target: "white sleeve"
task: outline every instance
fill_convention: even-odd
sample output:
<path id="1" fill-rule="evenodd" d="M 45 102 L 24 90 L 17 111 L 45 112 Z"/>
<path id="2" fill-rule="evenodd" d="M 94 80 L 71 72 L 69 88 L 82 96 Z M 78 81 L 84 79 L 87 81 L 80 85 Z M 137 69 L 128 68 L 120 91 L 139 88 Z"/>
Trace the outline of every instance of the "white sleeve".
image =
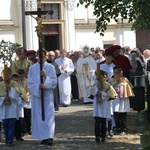
<path id="1" fill-rule="evenodd" d="M 4 103 L 4 101 L 5 97 L 0 97 L 0 108 Z"/>

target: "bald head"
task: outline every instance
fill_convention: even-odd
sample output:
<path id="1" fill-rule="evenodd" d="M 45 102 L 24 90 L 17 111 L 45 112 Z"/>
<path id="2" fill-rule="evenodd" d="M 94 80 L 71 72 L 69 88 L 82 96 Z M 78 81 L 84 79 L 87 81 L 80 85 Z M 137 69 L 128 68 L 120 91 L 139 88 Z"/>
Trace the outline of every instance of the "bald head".
<path id="1" fill-rule="evenodd" d="M 49 51 L 48 54 L 48 60 L 50 61 L 54 61 L 55 59 L 55 52 L 53 51 Z"/>
<path id="2" fill-rule="evenodd" d="M 55 57 L 55 52 L 53 51 L 49 51 L 49 55 L 54 55 Z"/>

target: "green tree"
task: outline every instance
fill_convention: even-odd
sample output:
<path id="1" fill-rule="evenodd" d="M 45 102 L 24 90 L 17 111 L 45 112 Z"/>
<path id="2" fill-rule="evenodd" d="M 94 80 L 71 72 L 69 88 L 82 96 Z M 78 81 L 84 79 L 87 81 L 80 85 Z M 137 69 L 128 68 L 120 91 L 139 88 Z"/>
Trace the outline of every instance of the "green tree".
<path id="1" fill-rule="evenodd" d="M 15 54 L 17 48 L 21 46 L 20 44 L 16 43 L 12 43 L 9 41 L 7 42 L 3 40 L 1 40 L 0 43 L 0 60 L 2 60 L 2 63 L 6 64 L 7 63 L 12 63 L 12 62 L 14 59 L 13 55 Z"/>
<path id="2" fill-rule="evenodd" d="M 76 6 L 83 5 L 87 8 L 89 5 L 93 5 L 94 6 L 94 10 L 93 13 L 96 17 L 97 18 L 96 23 L 96 32 L 100 32 L 100 35 L 104 35 L 104 33 L 107 28 L 107 26 L 111 19 L 114 19 L 116 23 L 117 22 L 120 15 L 123 22 L 124 19 L 128 19 L 129 24 L 130 23 L 133 23 L 131 29 L 133 30 L 150 29 L 150 0 L 79 0 L 79 2 Z"/>

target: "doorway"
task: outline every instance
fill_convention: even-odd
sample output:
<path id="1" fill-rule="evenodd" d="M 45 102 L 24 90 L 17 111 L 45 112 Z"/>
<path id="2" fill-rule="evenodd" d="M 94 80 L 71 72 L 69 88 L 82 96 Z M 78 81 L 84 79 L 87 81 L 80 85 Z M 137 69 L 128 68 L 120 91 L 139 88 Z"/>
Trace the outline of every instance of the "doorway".
<path id="1" fill-rule="evenodd" d="M 53 50 L 59 49 L 59 35 L 57 34 L 53 35 L 45 35 L 44 38 L 44 46 L 45 44 L 44 48 L 49 51 L 51 50 L 55 51 Z"/>
<path id="2" fill-rule="evenodd" d="M 43 32 L 42 30 L 43 38 L 43 48 L 44 48 L 49 51 L 51 50 L 55 51 L 54 50 L 62 48 L 60 46 L 61 42 L 60 44 L 60 25 L 58 24 L 43 24 Z"/>

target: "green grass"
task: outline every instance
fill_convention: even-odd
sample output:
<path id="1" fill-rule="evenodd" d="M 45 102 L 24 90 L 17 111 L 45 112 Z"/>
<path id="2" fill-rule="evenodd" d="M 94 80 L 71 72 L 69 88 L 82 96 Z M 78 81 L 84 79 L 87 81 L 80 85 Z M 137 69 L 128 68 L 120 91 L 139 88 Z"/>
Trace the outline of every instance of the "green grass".
<path id="1" fill-rule="evenodd" d="M 141 141 L 143 149 L 144 150 L 150 150 L 150 122 L 148 122 L 144 125 L 146 125 L 145 128 L 142 133 L 141 137 Z"/>
<path id="2" fill-rule="evenodd" d="M 148 120 L 147 113 L 147 107 L 148 109 L 147 100 L 145 103 L 145 112 L 143 113 L 145 113 L 144 117 L 145 115 L 144 123 L 145 127 L 143 131 L 142 130 L 141 141 L 143 149 L 144 150 L 150 150 L 150 120 Z"/>

